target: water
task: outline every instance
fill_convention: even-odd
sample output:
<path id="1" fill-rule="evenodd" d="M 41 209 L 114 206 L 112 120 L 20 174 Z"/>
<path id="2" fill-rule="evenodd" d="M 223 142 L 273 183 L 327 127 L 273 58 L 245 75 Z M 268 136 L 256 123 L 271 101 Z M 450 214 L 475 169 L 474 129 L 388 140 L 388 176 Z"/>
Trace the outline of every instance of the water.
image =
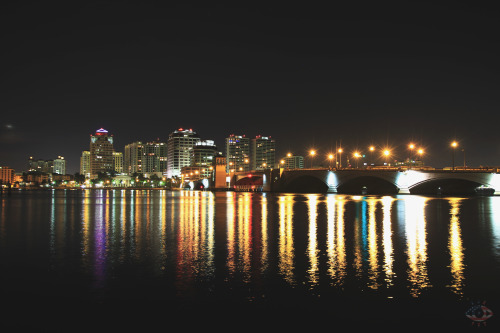
<path id="1" fill-rule="evenodd" d="M 44 191 L 18 191 L 0 197 L 0 279 L 2 303 L 8 305 L 1 327 L 67 332 L 84 331 L 114 331 L 129 327 L 148 332 L 156 327 L 171 328 L 174 322 L 185 328 L 220 327 L 217 329 L 322 328 L 323 324 L 377 327 L 412 327 L 471 328 L 473 322 L 464 315 L 472 301 L 484 301 L 494 314 L 487 322 L 488 328 L 498 328 L 495 312 L 500 310 L 500 197 L 359 196 L 338 195 L 138 190 L 48 190 Z"/>

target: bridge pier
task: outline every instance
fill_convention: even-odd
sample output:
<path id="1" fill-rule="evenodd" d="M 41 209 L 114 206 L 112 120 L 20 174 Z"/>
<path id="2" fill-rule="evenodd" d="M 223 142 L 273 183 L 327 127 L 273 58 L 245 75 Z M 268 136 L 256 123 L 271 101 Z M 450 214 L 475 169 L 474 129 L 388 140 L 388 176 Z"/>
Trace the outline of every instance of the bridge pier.
<path id="1" fill-rule="evenodd" d="M 329 185 L 328 188 L 327 193 L 337 193 L 337 187 L 333 185 Z"/>

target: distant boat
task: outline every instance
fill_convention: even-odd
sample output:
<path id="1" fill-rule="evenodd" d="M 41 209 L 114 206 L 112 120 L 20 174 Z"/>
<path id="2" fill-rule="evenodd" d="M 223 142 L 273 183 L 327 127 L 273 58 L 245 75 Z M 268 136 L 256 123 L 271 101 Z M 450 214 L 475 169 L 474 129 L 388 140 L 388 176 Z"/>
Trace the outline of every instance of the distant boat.
<path id="1" fill-rule="evenodd" d="M 475 190 L 476 194 L 480 195 L 484 195 L 489 196 L 494 194 L 495 190 L 493 188 L 482 185 L 481 186 L 476 188 Z"/>

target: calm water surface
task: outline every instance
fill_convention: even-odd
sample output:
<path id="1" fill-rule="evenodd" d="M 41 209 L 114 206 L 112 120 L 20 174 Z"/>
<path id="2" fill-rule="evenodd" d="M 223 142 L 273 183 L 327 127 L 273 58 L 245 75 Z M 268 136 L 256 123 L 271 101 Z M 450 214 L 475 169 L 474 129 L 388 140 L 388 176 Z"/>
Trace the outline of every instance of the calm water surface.
<path id="1" fill-rule="evenodd" d="M 348 323 L 355 328 L 360 326 L 471 328 L 472 321 L 464 315 L 472 301 L 484 301 L 494 314 L 487 322 L 489 328 L 498 328 L 496 310 L 500 315 L 500 197 L 355 196 L 338 195 L 135 190 L 49 190 L 11 193 L 0 197 L 0 259 L 2 303 L 9 305 L 2 325 L 11 328 L 29 327 L 39 331 L 110 331 L 133 327 L 144 331 L 162 324 L 165 329 L 176 323 L 190 328 L 216 327 L 222 329 L 303 327 L 311 329 Z"/>

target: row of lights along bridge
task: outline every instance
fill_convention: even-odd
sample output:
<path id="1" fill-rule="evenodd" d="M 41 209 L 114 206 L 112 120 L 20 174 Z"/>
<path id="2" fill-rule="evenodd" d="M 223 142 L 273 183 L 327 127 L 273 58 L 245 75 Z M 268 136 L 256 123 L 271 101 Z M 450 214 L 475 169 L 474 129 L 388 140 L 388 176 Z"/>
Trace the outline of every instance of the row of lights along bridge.
<path id="1" fill-rule="evenodd" d="M 352 167 L 349 161 L 349 157 L 353 158 L 355 162 L 355 168 L 359 168 L 359 160 L 363 158 L 368 158 L 368 162 L 363 163 L 364 166 L 375 166 L 375 158 L 382 158 L 384 161 L 384 166 L 391 167 L 390 159 L 394 156 L 393 150 L 389 148 L 384 148 L 378 149 L 371 145 L 368 149 L 368 156 L 365 154 L 357 150 L 349 154 L 342 148 L 338 148 L 336 152 L 330 152 L 325 156 L 329 163 L 330 168 L 334 167 L 340 169 L 344 167 L 342 163 L 342 156 L 344 156 L 346 164 L 350 167 Z M 417 165 L 423 168 L 423 158 L 425 151 L 422 147 L 418 147 L 413 143 L 408 144 L 408 154 L 406 162 L 396 162 L 394 166 L 406 166 L 410 168 Z M 450 145 L 452 153 L 452 169 L 455 170 L 455 152 L 458 147 L 458 141 L 453 141 Z M 318 154 L 317 150 L 312 149 L 309 151 L 310 163 L 311 169 L 313 166 L 314 160 Z M 466 167 L 465 160 L 465 152 L 463 148 L 462 150 L 464 153 L 464 168 Z M 284 164 L 285 160 L 281 160 L 280 163 Z M 291 157 L 290 153 L 286 156 Z"/>

